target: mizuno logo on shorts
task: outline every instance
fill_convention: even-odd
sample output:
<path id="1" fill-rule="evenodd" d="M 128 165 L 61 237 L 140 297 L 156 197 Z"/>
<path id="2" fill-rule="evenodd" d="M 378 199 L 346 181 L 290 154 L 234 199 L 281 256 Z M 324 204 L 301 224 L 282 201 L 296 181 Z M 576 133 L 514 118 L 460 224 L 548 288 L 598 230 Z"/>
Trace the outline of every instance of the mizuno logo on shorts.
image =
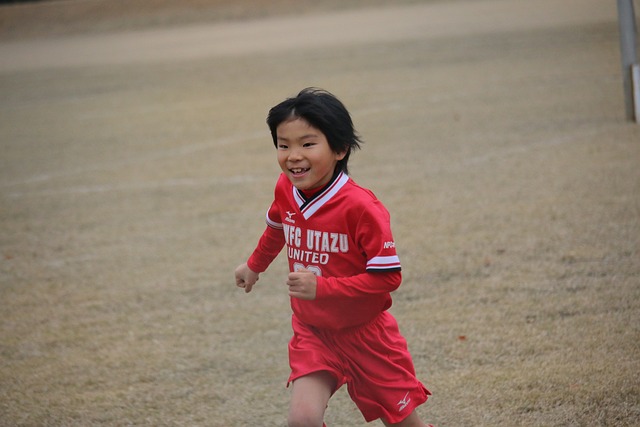
<path id="1" fill-rule="evenodd" d="M 405 396 L 397 403 L 399 405 L 399 409 L 397 410 L 401 411 L 405 409 L 411 401 L 412 400 L 408 397 L 409 393 L 408 391 Z"/>

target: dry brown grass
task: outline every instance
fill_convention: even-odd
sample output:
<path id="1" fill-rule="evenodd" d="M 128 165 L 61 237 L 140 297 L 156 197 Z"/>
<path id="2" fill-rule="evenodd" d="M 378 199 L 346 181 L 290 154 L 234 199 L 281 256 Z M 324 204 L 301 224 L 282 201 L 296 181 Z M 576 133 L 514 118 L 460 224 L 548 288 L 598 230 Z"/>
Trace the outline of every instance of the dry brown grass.
<path id="1" fill-rule="evenodd" d="M 167 0 L 46 0 L 35 3 L 28 2 L 0 5 L 0 40 L 107 32 L 145 28 L 173 27 L 188 24 L 237 21 L 241 21 L 279 15 L 289 16 L 388 4 L 386 0 L 237 0 L 183 0 L 179 1 Z M 395 4 L 408 4 L 443 1 L 443 0 L 395 0 Z"/>
<path id="2" fill-rule="evenodd" d="M 262 219 L 278 172 L 264 120 L 268 107 L 306 85 L 318 85 L 334 91 L 347 103 L 367 144 L 353 159 L 352 174 L 358 182 L 373 189 L 390 210 L 404 270 L 404 285 L 395 293 L 393 309 L 409 341 L 419 374 L 435 395 L 419 412 L 438 426 L 631 426 L 640 425 L 640 175 L 640 127 L 624 121 L 616 25 L 608 15 L 600 21 L 436 38 L 429 37 L 235 57 L 206 57 L 183 61 L 4 71 L 0 81 L 0 426 L 164 425 L 169 426 L 283 426 L 288 402 L 286 346 L 290 334 L 288 301 L 281 283 L 285 268 L 282 258 L 262 277 L 257 290 L 248 296 L 233 286 L 232 269 L 248 255 L 264 225 Z M 365 424 L 343 389 L 328 407 L 327 425 L 349 427 Z M 596 1 L 585 1 L 586 15 Z"/>

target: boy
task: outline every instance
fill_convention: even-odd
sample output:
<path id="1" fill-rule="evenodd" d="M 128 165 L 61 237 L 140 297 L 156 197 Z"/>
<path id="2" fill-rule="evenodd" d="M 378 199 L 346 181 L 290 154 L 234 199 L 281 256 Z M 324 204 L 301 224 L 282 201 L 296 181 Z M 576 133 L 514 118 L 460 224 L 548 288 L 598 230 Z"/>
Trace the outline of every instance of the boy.
<path id="1" fill-rule="evenodd" d="M 286 282 L 291 300 L 293 336 L 289 344 L 291 399 L 288 418 L 288 426 L 323 426 L 324 412 L 333 393 L 346 383 L 349 394 L 368 422 L 380 418 L 385 426 L 425 426 L 414 409 L 427 400 L 430 393 L 416 377 L 412 360 L 394 318 L 387 310 L 392 304 L 390 293 L 401 284 L 401 267 L 391 232 L 389 213 L 370 191 L 358 186 L 348 175 L 347 163 L 351 152 L 360 147 L 361 142 L 354 129 L 350 115 L 342 103 L 330 93 L 316 88 L 308 88 L 272 108 L 267 119 L 282 172 L 275 189 L 275 199 L 266 215 L 267 227 L 250 258 L 235 270 L 236 284 L 249 293 L 259 277 L 286 244 L 290 271 Z"/>

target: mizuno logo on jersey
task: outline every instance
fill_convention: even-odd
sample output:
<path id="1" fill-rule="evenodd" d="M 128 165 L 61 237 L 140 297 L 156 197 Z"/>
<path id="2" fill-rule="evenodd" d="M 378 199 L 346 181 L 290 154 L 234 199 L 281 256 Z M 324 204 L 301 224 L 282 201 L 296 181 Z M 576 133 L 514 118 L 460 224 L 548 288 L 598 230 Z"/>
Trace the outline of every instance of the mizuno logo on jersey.
<path id="1" fill-rule="evenodd" d="M 288 211 L 286 212 L 287 216 L 284 220 L 290 223 L 295 223 L 295 220 L 291 217 L 296 214 L 296 212 L 292 212 Z"/>

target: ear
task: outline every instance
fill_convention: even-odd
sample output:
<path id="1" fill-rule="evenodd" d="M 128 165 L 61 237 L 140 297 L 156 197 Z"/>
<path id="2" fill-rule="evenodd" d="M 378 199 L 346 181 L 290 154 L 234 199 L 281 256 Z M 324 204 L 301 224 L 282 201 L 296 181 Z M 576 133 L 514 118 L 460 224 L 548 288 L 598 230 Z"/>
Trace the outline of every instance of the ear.
<path id="1" fill-rule="evenodd" d="M 339 161 L 343 160 L 347 153 L 346 149 L 345 151 L 339 152 L 341 153 L 336 153 L 336 160 Z"/>

